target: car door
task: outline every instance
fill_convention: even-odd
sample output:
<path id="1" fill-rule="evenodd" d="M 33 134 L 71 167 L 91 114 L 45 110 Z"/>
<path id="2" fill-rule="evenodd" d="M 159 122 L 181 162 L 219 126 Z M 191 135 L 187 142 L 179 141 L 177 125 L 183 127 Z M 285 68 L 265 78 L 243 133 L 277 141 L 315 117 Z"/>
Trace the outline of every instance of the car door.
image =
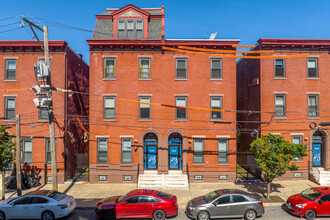
<path id="1" fill-rule="evenodd" d="M 156 205 L 155 207 L 155 204 L 159 203 L 160 201 L 159 199 L 155 198 L 152 196 L 139 196 L 139 199 L 137 204 L 138 216 L 136 217 L 143 218 L 153 218 L 153 213 L 158 206 Z"/>
<path id="2" fill-rule="evenodd" d="M 225 217 L 229 215 L 230 215 L 230 195 L 224 195 L 215 200 L 209 208 L 209 210 L 211 217 L 216 217 L 220 218 L 221 217 Z"/>
<path id="3" fill-rule="evenodd" d="M 138 196 L 133 196 L 128 198 L 122 202 L 118 204 L 117 203 L 116 210 L 116 216 L 118 219 L 121 218 L 135 218 L 133 217 L 137 215 L 137 208 Z"/>
<path id="4" fill-rule="evenodd" d="M 44 210 L 46 210 L 46 207 L 49 210 L 47 207 L 49 202 L 49 200 L 43 197 L 39 196 L 32 196 L 31 198 L 31 202 L 28 208 L 28 212 L 30 217 L 34 219 L 38 219 L 41 218 L 41 215 Z"/>
<path id="5" fill-rule="evenodd" d="M 245 212 L 247 209 L 247 203 L 248 199 L 241 195 L 232 195 L 232 199 L 230 205 L 230 212 L 232 215 L 232 217 L 239 217 L 244 216 Z"/>
<path id="6" fill-rule="evenodd" d="M 329 194 L 322 196 L 319 201 L 317 205 L 318 207 L 319 208 L 315 211 L 317 211 L 317 215 L 330 215 L 330 194 Z"/>
<path id="7" fill-rule="evenodd" d="M 29 215 L 28 214 L 28 206 L 30 203 L 31 198 L 28 196 L 24 196 L 12 202 L 10 207 L 8 207 L 8 216 L 13 216 L 10 218 L 21 219 L 30 219 Z M 7 213 L 6 214 L 7 216 Z"/>

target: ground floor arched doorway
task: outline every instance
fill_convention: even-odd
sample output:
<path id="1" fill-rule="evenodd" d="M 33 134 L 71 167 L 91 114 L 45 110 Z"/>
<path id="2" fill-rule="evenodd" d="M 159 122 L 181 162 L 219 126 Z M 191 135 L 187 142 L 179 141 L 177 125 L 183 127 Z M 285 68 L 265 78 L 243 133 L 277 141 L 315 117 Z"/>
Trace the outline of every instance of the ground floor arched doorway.
<path id="1" fill-rule="evenodd" d="M 158 168 L 158 142 L 157 135 L 153 133 L 147 133 L 144 137 L 144 169 L 147 170 L 157 170 Z"/>
<path id="2" fill-rule="evenodd" d="M 169 163 L 168 165 L 170 170 L 182 170 L 182 138 L 181 134 L 177 133 L 173 133 L 169 136 L 168 141 L 168 158 Z"/>

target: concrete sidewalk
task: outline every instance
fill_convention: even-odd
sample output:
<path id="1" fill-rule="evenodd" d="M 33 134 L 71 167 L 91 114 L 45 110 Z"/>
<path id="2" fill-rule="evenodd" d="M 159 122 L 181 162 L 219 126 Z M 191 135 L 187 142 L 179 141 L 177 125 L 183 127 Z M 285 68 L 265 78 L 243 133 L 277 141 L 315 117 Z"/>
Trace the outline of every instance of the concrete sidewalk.
<path id="1" fill-rule="evenodd" d="M 129 191 L 137 188 L 137 184 L 100 184 L 78 183 L 59 184 L 59 191 L 64 192 L 75 197 L 77 201 L 77 209 L 93 209 L 98 201 L 104 198 L 117 195 L 122 195 Z M 244 183 L 191 183 L 189 189 L 182 189 L 178 190 L 170 189 L 158 189 L 160 190 L 177 196 L 179 208 L 183 210 L 189 200 L 195 197 L 200 196 L 217 189 L 241 189 L 253 193 L 257 193 L 263 196 L 266 196 L 266 187 L 265 183 L 255 182 L 246 182 Z M 279 181 L 273 182 L 271 195 L 277 195 L 284 201 L 282 202 L 264 202 L 264 206 L 279 206 L 290 196 L 311 187 L 318 186 L 316 183 L 305 180 L 298 180 L 296 181 Z M 39 189 L 52 189 L 52 184 L 48 184 L 31 189 L 22 191 L 24 195 L 27 192 Z M 15 190 L 6 194 L 6 198 L 16 196 Z"/>

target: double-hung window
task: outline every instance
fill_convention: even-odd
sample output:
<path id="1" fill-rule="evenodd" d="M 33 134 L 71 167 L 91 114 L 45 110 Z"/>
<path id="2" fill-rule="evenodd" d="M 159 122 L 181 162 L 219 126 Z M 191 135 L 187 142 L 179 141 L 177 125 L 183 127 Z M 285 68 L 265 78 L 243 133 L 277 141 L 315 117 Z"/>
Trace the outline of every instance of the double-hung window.
<path id="1" fill-rule="evenodd" d="M 300 144 L 301 146 L 302 142 L 302 136 L 300 135 L 295 135 L 293 136 L 292 137 L 292 143 L 295 144 Z M 301 161 L 302 159 L 302 157 L 294 157 L 293 159 L 296 161 Z"/>
<path id="2" fill-rule="evenodd" d="M 115 58 L 105 58 L 104 61 L 104 78 L 116 78 L 116 62 Z"/>
<path id="3" fill-rule="evenodd" d="M 219 164 L 226 163 L 224 164 L 228 163 L 228 139 L 218 139 L 218 164 Z"/>
<path id="4" fill-rule="evenodd" d="M 318 117 L 319 115 L 319 104 L 318 95 L 308 95 L 308 117 Z"/>
<path id="5" fill-rule="evenodd" d="M 5 80 L 16 80 L 16 65 L 17 61 L 12 59 L 6 59 L 6 67 L 5 76 Z"/>
<path id="6" fill-rule="evenodd" d="M 48 120 L 49 119 L 49 115 L 48 110 L 47 108 L 39 108 L 39 119 L 42 120 Z"/>
<path id="7" fill-rule="evenodd" d="M 211 79 L 222 79 L 222 60 L 220 59 L 211 59 Z"/>
<path id="8" fill-rule="evenodd" d="M 222 97 L 218 96 L 220 97 L 211 97 L 211 109 L 222 109 Z M 211 114 L 211 120 L 222 119 L 222 112 L 218 111 L 212 111 Z"/>
<path id="9" fill-rule="evenodd" d="M 307 58 L 307 64 L 308 78 L 318 78 L 318 59 L 316 58 Z"/>
<path id="10" fill-rule="evenodd" d="M 122 163 L 132 163 L 132 139 L 130 138 L 122 138 L 121 142 L 122 148 Z"/>
<path id="11" fill-rule="evenodd" d="M 275 117 L 285 117 L 286 115 L 286 95 L 282 94 L 277 94 L 279 95 L 275 95 Z"/>
<path id="12" fill-rule="evenodd" d="M 118 20 L 117 31 L 117 38 L 120 39 L 143 39 L 143 20 L 131 20 L 127 19 L 129 20 Z"/>
<path id="13" fill-rule="evenodd" d="M 48 137 L 46 140 L 46 164 L 51 164 L 51 149 L 50 140 Z M 55 147 L 57 143 L 56 144 L 56 139 L 55 142 Z"/>
<path id="14" fill-rule="evenodd" d="M 139 118 L 142 119 L 150 119 L 151 117 L 151 106 L 147 104 L 144 104 L 140 103 L 139 106 L 140 107 L 139 110 Z M 139 100 L 140 102 L 149 103 L 151 102 L 151 98 L 149 97 L 139 97 Z"/>
<path id="15" fill-rule="evenodd" d="M 16 98 L 14 97 L 5 97 L 5 119 L 10 120 L 14 120 L 16 116 Z"/>
<path id="16" fill-rule="evenodd" d="M 104 119 L 115 119 L 115 97 L 104 97 Z"/>
<path id="17" fill-rule="evenodd" d="M 140 58 L 139 63 L 139 78 L 151 78 L 151 59 L 149 58 Z"/>
<path id="18" fill-rule="evenodd" d="M 193 163 L 196 164 L 203 164 L 204 162 L 204 139 L 198 138 L 192 140 L 195 142 L 192 144 L 194 144 L 193 153 Z"/>
<path id="19" fill-rule="evenodd" d="M 97 141 L 97 162 L 100 163 L 108 163 L 108 139 L 106 138 L 98 138 Z"/>
<path id="20" fill-rule="evenodd" d="M 275 73 L 275 77 L 285 77 L 285 59 L 275 59 L 274 62 Z"/>
<path id="21" fill-rule="evenodd" d="M 23 142 L 23 156 L 22 158 L 23 164 L 28 163 L 28 164 L 32 164 L 32 153 L 33 149 L 32 144 L 32 139 L 24 139 Z"/>
<path id="22" fill-rule="evenodd" d="M 185 108 L 176 108 L 176 119 L 179 120 L 183 120 L 187 119 L 187 109 Z M 183 107 L 187 107 L 187 97 L 176 97 L 176 101 L 175 105 L 178 106 Z"/>
<path id="23" fill-rule="evenodd" d="M 179 79 L 187 79 L 187 59 L 178 58 L 177 60 L 176 58 L 176 77 L 174 78 Z"/>

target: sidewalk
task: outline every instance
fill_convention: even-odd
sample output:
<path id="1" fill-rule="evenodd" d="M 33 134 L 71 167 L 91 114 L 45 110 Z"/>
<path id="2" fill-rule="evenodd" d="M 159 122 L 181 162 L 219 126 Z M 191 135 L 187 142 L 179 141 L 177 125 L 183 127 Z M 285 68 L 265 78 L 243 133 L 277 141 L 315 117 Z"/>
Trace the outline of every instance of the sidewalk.
<path id="1" fill-rule="evenodd" d="M 137 188 L 137 184 L 102 184 L 74 183 L 70 184 L 59 184 L 59 191 L 66 193 L 75 197 L 77 201 L 77 209 L 93 209 L 98 201 L 104 198 L 117 195 L 122 195 L 129 191 Z M 217 189 L 226 188 L 241 189 L 253 193 L 257 193 L 261 195 L 265 195 L 266 187 L 264 183 L 254 182 L 248 182 L 246 183 L 191 183 L 189 189 L 182 189 L 178 190 L 168 189 L 160 189 L 160 191 L 168 192 L 177 196 L 179 208 L 183 210 L 189 200 L 195 197 L 200 196 Z M 277 195 L 284 201 L 282 202 L 274 202 L 270 203 L 264 202 L 264 206 L 279 206 L 290 196 L 294 194 L 299 193 L 308 188 L 318 186 L 316 183 L 306 180 L 299 180 L 295 181 L 277 181 L 272 184 L 272 191 L 271 195 Z M 28 192 L 39 189 L 45 189 L 49 190 L 53 187 L 49 184 L 23 191 L 23 195 Z M 10 193 L 6 193 L 6 198 L 8 198 L 17 195 L 14 191 Z"/>

